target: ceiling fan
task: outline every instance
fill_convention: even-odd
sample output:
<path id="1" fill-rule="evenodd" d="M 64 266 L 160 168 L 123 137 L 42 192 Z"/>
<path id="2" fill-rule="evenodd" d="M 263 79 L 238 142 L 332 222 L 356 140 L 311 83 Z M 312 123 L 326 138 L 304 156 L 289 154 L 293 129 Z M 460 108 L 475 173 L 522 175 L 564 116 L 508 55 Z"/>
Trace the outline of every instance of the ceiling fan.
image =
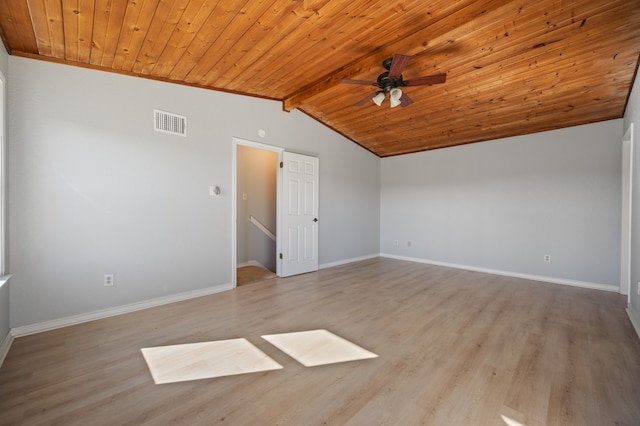
<path id="1" fill-rule="evenodd" d="M 394 56 L 383 61 L 382 65 L 387 71 L 379 75 L 376 82 L 361 80 L 344 79 L 340 82 L 347 84 L 370 85 L 381 89 L 369 95 L 353 106 L 361 106 L 371 99 L 376 105 L 380 106 L 386 97 L 387 92 L 389 95 L 391 108 L 399 105 L 405 107 L 413 103 L 413 100 L 400 89 L 404 87 L 431 85 L 445 83 L 447 74 L 443 73 L 423 77 L 419 77 L 409 80 L 403 80 L 402 73 L 410 61 L 412 57 L 400 54 L 394 54 Z"/>

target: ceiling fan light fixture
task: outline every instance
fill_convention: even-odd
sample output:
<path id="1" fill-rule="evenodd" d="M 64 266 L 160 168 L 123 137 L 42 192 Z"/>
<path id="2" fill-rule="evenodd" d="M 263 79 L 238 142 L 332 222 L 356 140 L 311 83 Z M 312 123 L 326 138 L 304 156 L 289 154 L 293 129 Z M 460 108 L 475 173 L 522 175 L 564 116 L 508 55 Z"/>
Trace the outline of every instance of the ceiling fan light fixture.
<path id="1" fill-rule="evenodd" d="M 353 105 L 358 107 L 367 104 L 370 98 L 378 106 L 382 105 L 387 93 L 389 93 L 390 103 L 390 107 L 394 108 L 398 106 L 406 107 L 412 104 L 413 100 L 406 94 L 402 93 L 401 87 L 416 86 L 430 86 L 436 84 L 446 83 L 447 73 L 442 73 L 426 76 L 419 77 L 409 80 L 403 80 L 402 73 L 412 58 L 401 54 L 394 54 L 393 57 L 385 60 L 382 65 L 386 72 L 381 73 L 375 81 L 345 79 L 341 80 L 342 83 L 360 85 L 373 86 L 379 89 L 377 92 L 370 94 Z"/>
<path id="2" fill-rule="evenodd" d="M 374 103 L 378 106 L 382 106 L 381 105 L 385 98 L 385 93 L 382 91 L 380 91 L 376 93 L 376 94 L 372 99 Z"/>
<path id="3" fill-rule="evenodd" d="M 397 88 L 393 88 L 390 92 L 390 107 L 393 108 L 398 106 L 402 103 L 401 102 L 400 98 L 402 97 L 402 93 L 401 89 Z"/>

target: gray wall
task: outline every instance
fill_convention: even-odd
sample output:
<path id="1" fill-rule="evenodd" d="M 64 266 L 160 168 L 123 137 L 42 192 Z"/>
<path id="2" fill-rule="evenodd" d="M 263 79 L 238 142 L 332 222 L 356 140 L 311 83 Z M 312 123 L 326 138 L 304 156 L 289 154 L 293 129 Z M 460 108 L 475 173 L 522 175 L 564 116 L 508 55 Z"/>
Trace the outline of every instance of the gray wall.
<path id="1" fill-rule="evenodd" d="M 320 264 L 326 264 L 379 253 L 379 159 L 300 112 L 284 113 L 279 102 L 269 101 L 10 56 L 9 60 L 10 88 L 10 267 L 12 272 L 11 327 L 16 327 L 224 284 L 231 283 L 231 225 L 232 137 L 252 140 L 319 157 L 322 164 L 320 179 Z M 154 108 L 188 116 L 188 138 L 152 132 L 152 112 Z M 103 274 L 115 273 L 115 287 L 103 287 Z M 221 185 L 222 196 L 209 196 L 209 185 Z M 258 129 L 266 130 L 266 137 L 258 138 Z"/>
<path id="2" fill-rule="evenodd" d="M 630 96 L 624 116 L 623 134 L 633 122 L 634 126 L 634 152 L 633 171 L 634 175 L 632 200 L 633 202 L 631 254 L 631 277 L 630 281 L 631 309 L 639 326 L 640 324 L 640 298 L 637 292 L 640 279 L 640 262 L 638 261 L 640 254 L 640 221 L 639 217 L 640 207 L 640 80 L 637 76 Z"/>
<path id="3" fill-rule="evenodd" d="M 606 122 L 410 155 L 382 159 L 381 207 L 381 252 L 392 255 L 487 269 L 615 286 L 619 286 L 622 119 Z M 542 261 L 545 254 L 552 255 L 550 264 Z"/>
<path id="4" fill-rule="evenodd" d="M 255 261 L 272 271 L 276 272 L 276 243 L 250 222 L 251 215 L 265 226 L 271 233 L 276 234 L 277 207 L 277 184 L 278 156 L 276 152 L 238 145 L 237 160 L 237 256 L 236 263 L 241 264 L 251 261 Z M 242 197 L 246 193 L 246 200 Z"/>
<path id="5" fill-rule="evenodd" d="M 288 140 L 295 141 L 291 146 L 283 145 L 292 152 L 319 157 L 320 184 L 319 191 L 319 240 L 320 266 L 347 259 L 355 258 L 367 254 L 379 254 L 380 228 L 380 159 L 372 154 L 368 154 L 375 162 L 361 152 L 364 150 L 354 143 L 343 139 L 337 146 L 325 137 L 332 132 L 315 120 L 295 120 L 290 116 L 290 123 Z M 334 145 L 335 155 L 329 157 L 316 154 L 325 150 Z M 365 160 L 361 165 L 357 163 L 360 156 Z"/>
<path id="6" fill-rule="evenodd" d="M 9 289 L 10 283 L 7 283 L 0 288 L 0 341 L 1 343 L 10 330 L 10 322 L 9 318 L 10 306 L 10 291 Z M 3 43 L 0 43 L 0 70 L 5 78 L 5 96 L 8 96 L 8 87 L 9 82 L 8 71 L 8 55 L 4 47 Z M 5 114 L 5 139 L 8 134 L 7 128 L 9 123 L 7 117 L 8 117 L 7 110 L 8 103 L 6 103 L 4 108 Z M 7 159 L 5 159 L 5 165 L 9 164 L 8 163 Z M 6 252 L 5 254 L 5 260 L 6 258 Z"/>

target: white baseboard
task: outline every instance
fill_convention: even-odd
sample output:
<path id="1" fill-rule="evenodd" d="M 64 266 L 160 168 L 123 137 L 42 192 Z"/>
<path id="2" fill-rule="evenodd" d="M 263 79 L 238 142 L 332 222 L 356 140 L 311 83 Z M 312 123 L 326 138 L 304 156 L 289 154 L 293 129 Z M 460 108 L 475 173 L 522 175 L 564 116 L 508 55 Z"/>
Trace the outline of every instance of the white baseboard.
<path id="1" fill-rule="evenodd" d="M 208 288 L 135 303 L 43 322 L 13 328 L 0 345 L 0 365 L 8 352 L 14 337 L 19 337 L 91 321 L 190 299 L 233 289 L 233 284 L 229 283 Z M 537 281 L 614 292 L 619 292 L 619 287 L 617 286 L 586 282 L 511 272 L 429 260 L 395 255 L 384 253 L 377 253 L 369 255 L 321 264 L 318 269 L 323 269 L 374 258 L 383 257 L 452 268 Z M 627 313 L 640 337 L 640 316 L 629 307 Z M 249 263 L 255 265 L 256 261 Z"/>
<path id="2" fill-rule="evenodd" d="M 249 266 L 254 266 L 259 267 L 263 269 L 269 269 L 257 261 L 255 260 L 250 260 L 248 261 L 243 263 L 237 264 L 237 266 L 235 267 L 239 268 Z"/>
<path id="3" fill-rule="evenodd" d="M 626 310 L 626 311 L 635 330 L 639 338 L 640 338 L 640 313 L 637 312 L 633 307 L 634 306 L 629 305 Z"/>
<path id="4" fill-rule="evenodd" d="M 381 253 L 379 257 L 385 257 L 395 259 L 446 267 L 450 268 L 466 270 L 523 279 L 571 286 L 619 293 L 621 287 L 617 286 L 565 279 L 506 271 L 471 266 L 428 260 L 424 259 L 407 257 Z"/>
<path id="5" fill-rule="evenodd" d="M 324 269 L 342 265 L 369 259 L 376 258 L 380 257 L 381 256 L 378 252 L 374 254 L 359 257 L 342 260 L 333 262 L 326 263 L 319 265 L 319 269 Z"/>
<path id="6" fill-rule="evenodd" d="M 229 283 L 203 289 L 168 296 L 155 299 L 138 302 L 130 304 L 82 314 L 67 317 L 14 328 L 10 331 L 14 337 L 19 337 L 91 321 L 159 306 L 194 298 L 205 296 L 233 289 L 234 285 Z"/>
<path id="7" fill-rule="evenodd" d="M 10 349 L 13 342 L 14 338 L 10 330 L 0 344 L 0 367 L 1 367 Z"/>

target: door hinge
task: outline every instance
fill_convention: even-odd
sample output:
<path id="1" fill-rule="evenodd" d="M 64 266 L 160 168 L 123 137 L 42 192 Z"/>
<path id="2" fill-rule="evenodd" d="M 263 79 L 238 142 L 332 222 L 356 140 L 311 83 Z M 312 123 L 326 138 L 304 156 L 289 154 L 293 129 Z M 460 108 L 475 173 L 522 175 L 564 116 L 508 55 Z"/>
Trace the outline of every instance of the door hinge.
<path id="1" fill-rule="evenodd" d="M 283 259 L 283 254 L 281 253 L 279 253 L 279 258 L 282 259 Z"/>
<path id="2" fill-rule="evenodd" d="M 283 168 L 283 162 L 280 162 L 280 168 Z"/>

